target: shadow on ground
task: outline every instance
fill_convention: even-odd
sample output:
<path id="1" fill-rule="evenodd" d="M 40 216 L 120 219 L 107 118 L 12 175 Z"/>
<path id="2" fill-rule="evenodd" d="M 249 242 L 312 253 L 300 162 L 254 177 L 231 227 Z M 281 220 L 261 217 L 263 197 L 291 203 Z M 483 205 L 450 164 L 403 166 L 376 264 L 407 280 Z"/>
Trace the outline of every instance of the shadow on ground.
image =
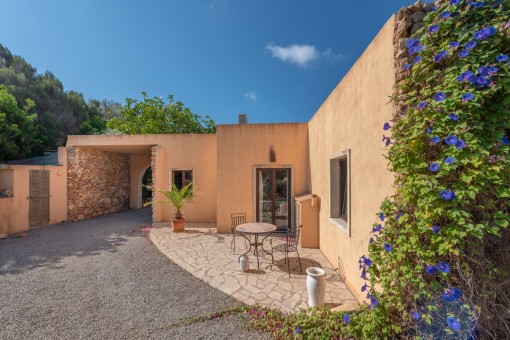
<path id="1" fill-rule="evenodd" d="M 82 257 L 99 255 L 102 251 L 116 252 L 118 246 L 125 244 L 128 238 L 143 235 L 138 227 L 151 224 L 151 208 L 136 210 L 131 210 L 117 214 L 113 214 L 75 222 L 66 222 L 61 224 L 45 226 L 27 231 L 25 237 L 11 237 L 0 241 L 0 275 L 19 273 L 23 271 L 46 266 L 56 269 L 60 268 L 59 263 L 62 258 L 73 256 Z"/>

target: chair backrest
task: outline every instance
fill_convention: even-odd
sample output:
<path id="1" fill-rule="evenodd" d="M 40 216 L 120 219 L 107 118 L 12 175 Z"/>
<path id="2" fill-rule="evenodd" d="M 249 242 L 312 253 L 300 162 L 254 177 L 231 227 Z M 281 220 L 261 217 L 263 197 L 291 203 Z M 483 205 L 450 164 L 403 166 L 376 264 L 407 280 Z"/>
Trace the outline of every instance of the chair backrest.
<path id="1" fill-rule="evenodd" d="M 246 223 L 246 214 L 244 213 L 234 213 L 232 214 L 231 215 L 231 229 L 233 233 L 235 229 L 238 225 L 245 223 Z"/>
<path id="2" fill-rule="evenodd" d="M 288 247 L 295 246 L 297 245 L 299 241 L 300 231 L 302 227 L 302 225 L 297 226 L 288 228 L 287 233 L 286 241 Z"/>

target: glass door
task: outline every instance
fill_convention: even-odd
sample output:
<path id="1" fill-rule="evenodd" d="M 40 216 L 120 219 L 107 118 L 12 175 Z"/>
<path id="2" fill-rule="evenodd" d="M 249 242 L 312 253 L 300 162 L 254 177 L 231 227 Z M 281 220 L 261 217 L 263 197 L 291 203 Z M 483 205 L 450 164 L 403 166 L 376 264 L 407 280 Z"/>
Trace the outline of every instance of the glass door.
<path id="1" fill-rule="evenodd" d="M 289 168 L 280 168 L 276 169 L 258 168 L 257 173 L 257 222 L 264 222 L 276 225 L 279 231 L 286 231 L 291 222 L 291 196 L 290 198 L 291 190 L 291 172 Z"/>

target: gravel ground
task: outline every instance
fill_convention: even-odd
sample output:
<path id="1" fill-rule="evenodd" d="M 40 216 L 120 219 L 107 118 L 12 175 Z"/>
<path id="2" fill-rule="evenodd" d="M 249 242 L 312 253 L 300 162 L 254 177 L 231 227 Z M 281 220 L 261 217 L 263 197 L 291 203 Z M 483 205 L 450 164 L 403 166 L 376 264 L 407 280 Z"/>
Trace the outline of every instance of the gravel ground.
<path id="1" fill-rule="evenodd" d="M 137 230 L 139 226 L 150 224 L 150 209 L 128 211 L 79 222 L 48 226 L 29 231 L 25 238 L 11 238 L 0 241 L 0 339 L 216 339 L 268 339 L 268 335 L 244 330 L 238 315 L 180 326 L 171 326 L 194 316 L 210 315 L 218 310 L 242 304 L 233 298 L 197 279 L 164 256 Z"/>

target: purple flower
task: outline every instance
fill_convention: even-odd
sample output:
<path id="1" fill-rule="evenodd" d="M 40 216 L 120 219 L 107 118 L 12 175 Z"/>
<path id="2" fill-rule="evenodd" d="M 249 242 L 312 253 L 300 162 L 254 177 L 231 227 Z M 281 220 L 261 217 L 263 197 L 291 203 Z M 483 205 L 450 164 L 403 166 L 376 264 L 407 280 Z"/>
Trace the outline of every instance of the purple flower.
<path id="1" fill-rule="evenodd" d="M 367 280 L 366 274 L 366 270 L 363 266 L 362 272 L 360 277 L 365 280 Z"/>
<path id="2" fill-rule="evenodd" d="M 433 130 L 432 126 L 429 126 L 426 131 L 428 133 L 426 134 L 430 134 L 434 131 Z"/>
<path id="3" fill-rule="evenodd" d="M 461 98 L 463 102 L 466 102 L 474 99 L 476 97 L 471 93 L 466 93 L 462 95 Z"/>
<path id="4" fill-rule="evenodd" d="M 442 101 L 446 98 L 446 94 L 443 92 L 437 92 L 434 96 L 434 100 L 438 102 Z"/>
<path id="5" fill-rule="evenodd" d="M 450 48 L 452 49 L 457 48 L 460 44 L 460 43 L 456 41 L 453 41 L 449 43 Z"/>
<path id="6" fill-rule="evenodd" d="M 447 164 L 451 164 L 455 161 L 455 157 L 451 156 L 453 157 L 449 157 L 444 160 L 444 163 Z"/>
<path id="7" fill-rule="evenodd" d="M 432 227 L 432 229 L 433 233 L 437 235 L 438 234 L 440 230 L 439 226 L 436 225 Z"/>
<path id="8" fill-rule="evenodd" d="M 351 318 L 349 314 L 344 314 L 343 316 L 343 320 L 345 323 L 349 323 L 351 320 Z"/>
<path id="9" fill-rule="evenodd" d="M 488 76 L 489 74 L 489 68 L 486 66 L 484 65 L 478 68 L 478 73 L 482 76 Z"/>
<path id="10" fill-rule="evenodd" d="M 449 117 L 452 121 L 457 121 L 459 120 L 459 116 L 453 113 L 451 113 L 450 112 Z"/>
<path id="11" fill-rule="evenodd" d="M 477 43 L 475 40 L 473 40 L 469 41 L 466 45 L 465 43 L 465 48 L 468 49 L 472 49 L 476 47 Z"/>
<path id="12" fill-rule="evenodd" d="M 451 13 L 447 11 L 445 11 L 441 13 L 440 16 L 441 19 L 446 19 L 450 17 L 451 15 Z"/>
<path id="13" fill-rule="evenodd" d="M 434 62 L 439 63 L 442 59 L 446 57 L 448 53 L 447 52 L 446 50 L 443 50 L 441 51 L 433 57 Z"/>
<path id="14" fill-rule="evenodd" d="M 474 76 L 473 72 L 469 71 L 468 71 L 461 73 L 461 75 L 455 79 L 458 81 L 467 81 L 471 78 L 470 77 Z"/>
<path id="15" fill-rule="evenodd" d="M 409 54 L 411 55 L 421 52 L 423 50 L 424 46 L 420 44 L 413 46 L 408 49 Z"/>
<path id="16" fill-rule="evenodd" d="M 459 321 L 453 317 L 447 317 L 447 322 L 449 327 L 456 331 L 460 330 L 461 326 Z"/>
<path id="17" fill-rule="evenodd" d="M 462 58 L 466 57 L 470 54 L 470 50 L 466 49 L 463 50 L 458 53 L 460 54 L 458 54 L 460 58 Z"/>
<path id="18" fill-rule="evenodd" d="M 373 227 L 373 230 L 371 231 L 375 232 L 379 232 L 382 228 L 381 224 L 377 224 L 377 226 Z"/>
<path id="19" fill-rule="evenodd" d="M 456 5 L 460 3 L 460 0 L 450 0 L 450 5 Z"/>
<path id="20" fill-rule="evenodd" d="M 369 240 L 369 244 L 371 244 L 375 242 L 375 240 L 371 237 Z"/>
<path id="21" fill-rule="evenodd" d="M 367 290 L 368 286 L 366 283 L 361 287 L 361 292 L 365 292 Z"/>
<path id="22" fill-rule="evenodd" d="M 450 267 L 447 263 L 443 262 L 439 262 L 437 266 L 437 267 L 441 272 L 445 273 L 449 273 L 450 271 Z"/>
<path id="23" fill-rule="evenodd" d="M 301 330 L 299 326 L 296 326 L 295 331 L 296 334 L 301 334 Z"/>
<path id="24" fill-rule="evenodd" d="M 496 75 L 499 70 L 500 69 L 494 66 L 492 66 L 488 68 L 488 70 L 489 76 L 493 76 Z"/>
<path id="25" fill-rule="evenodd" d="M 421 62 L 422 58 L 421 56 L 418 56 L 414 58 L 413 61 L 414 64 Z"/>
<path id="26" fill-rule="evenodd" d="M 475 32 L 474 37 L 475 40 L 483 40 L 488 38 L 492 36 L 496 33 L 497 30 L 494 27 L 490 26 L 488 27 L 487 27 Z"/>
<path id="27" fill-rule="evenodd" d="M 428 274 L 432 275 L 438 272 L 438 268 L 435 266 L 428 265 L 425 270 Z"/>
<path id="28" fill-rule="evenodd" d="M 501 139 L 501 142 L 505 145 L 509 145 L 510 143 L 507 137 L 505 136 L 504 135 Z"/>
<path id="29" fill-rule="evenodd" d="M 387 131 L 388 130 L 392 127 L 390 125 L 387 121 L 383 126 L 383 130 Z"/>
<path id="30" fill-rule="evenodd" d="M 423 101 L 421 102 L 417 105 L 418 110 L 419 109 L 421 109 L 427 106 L 427 102 Z"/>
<path id="31" fill-rule="evenodd" d="M 442 300 L 446 302 L 453 302 L 459 299 L 463 294 L 461 290 L 457 288 L 453 287 L 448 290 L 444 291 L 446 292 L 441 295 Z"/>
<path id="32" fill-rule="evenodd" d="M 455 145 L 457 143 L 458 139 L 456 136 L 451 135 L 445 138 L 445 143 L 449 145 Z"/>
<path id="33" fill-rule="evenodd" d="M 438 136 L 430 138 L 430 142 L 433 144 L 435 144 L 439 143 L 441 139 L 439 138 L 441 137 L 436 137 Z"/>
<path id="34" fill-rule="evenodd" d="M 411 48 L 411 47 L 419 45 L 420 40 L 419 39 L 411 38 L 406 41 L 406 47 Z"/>
<path id="35" fill-rule="evenodd" d="M 439 28 L 438 25 L 432 25 L 428 27 L 428 31 L 429 33 L 433 33 L 437 32 Z"/>
<path id="36" fill-rule="evenodd" d="M 370 297 L 371 303 L 373 307 L 377 307 L 378 305 L 378 301 L 375 297 L 371 297 L 371 299 Z"/>
<path id="37" fill-rule="evenodd" d="M 478 77 L 474 76 L 469 79 L 473 85 L 478 86 L 487 86 L 491 83 L 491 79 L 490 78 L 486 78 L 482 76 Z M 487 67 L 487 72 L 489 72 L 489 70 Z"/>
<path id="38" fill-rule="evenodd" d="M 387 252 L 391 252 L 393 248 L 392 247 L 389 243 L 385 243 L 387 244 L 384 244 L 383 248 L 384 246 L 384 248 Z"/>
<path id="39" fill-rule="evenodd" d="M 499 62 L 504 62 L 509 60 L 509 56 L 505 54 L 501 54 L 496 57 L 496 60 Z"/>
<path id="40" fill-rule="evenodd" d="M 429 166 L 429 170 L 433 172 L 437 172 L 439 170 L 440 166 L 436 163 L 431 163 Z"/>
<path id="41" fill-rule="evenodd" d="M 470 1 L 471 2 L 467 2 L 469 6 L 473 7 L 474 8 L 479 8 L 483 6 L 484 6 L 484 2 L 480 2 Z"/>
<path id="42" fill-rule="evenodd" d="M 412 64 L 407 64 L 402 68 L 405 70 L 409 70 L 412 66 Z"/>
<path id="43" fill-rule="evenodd" d="M 380 220 L 383 221 L 384 221 L 385 217 L 384 213 L 381 212 L 379 216 Z"/>
<path id="44" fill-rule="evenodd" d="M 465 146 L 465 142 L 461 139 L 460 139 L 455 143 L 455 147 L 459 150 L 460 150 Z"/>
<path id="45" fill-rule="evenodd" d="M 441 191 L 440 192 L 439 197 L 443 199 L 448 201 L 456 198 L 456 195 L 454 191 L 447 190 L 443 190 Z"/>
<path id="46" fill-rule="evenodd" d="M 411 316 L 414 320 L 418 320 L 422 317 L 421 316 L 417 311 L 413 311 L 412 313 L 411 311 Z"/>
<path id="47" fill-rule="evenodd" d="M 404 214 L 405 213 L 399 212 L 397 213 L 395 218 L 397 219 L 395 220 L 399 220 Z"/>
<path id="48" fill-rule="evenodd" d="M 370 258 L 366 257 L 363 259 L 363 263 L 368 267 L 370 267 L 372 264 L 372 260 Z"/>
<path id="49" fill-rule="evenodd" d="M 385 141 L 385 145 L 388 146 L 390 146 L 388 145 L 392 142 L 391 141 L 390 137 L 385 137 L 387 136 L 383 135 L 382 141 Z"/>

